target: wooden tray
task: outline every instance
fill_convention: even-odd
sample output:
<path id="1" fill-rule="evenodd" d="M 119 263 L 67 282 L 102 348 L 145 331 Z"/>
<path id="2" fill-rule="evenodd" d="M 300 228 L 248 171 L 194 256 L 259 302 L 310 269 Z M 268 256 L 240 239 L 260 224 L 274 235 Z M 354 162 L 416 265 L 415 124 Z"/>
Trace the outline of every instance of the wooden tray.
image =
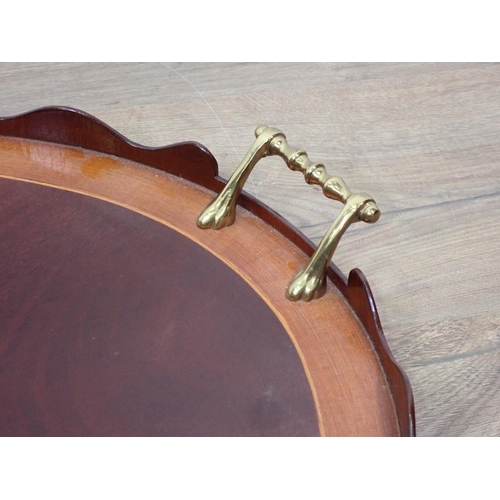
<path id="1" fill-rule="evenodd" d="M 239 200 L 237 224 L 217 232 L 196 227 L 197 216 L 226 183 L 217 176 L 217 160 L 198 143 L 184 143 L 162 148 L 148 148 L 134 144 L 96 119 L 80 111 L 64 108 L 46 108 L 0 121 L 0 279 L 2 294 L 0 309 L 0 436 L 411 436 L 415 434 L 413 400 L 409 382 L 392 357 L 386 343 L 368 282 L 357 268 L 346 279 L 332 263 L 328 272 L 328 292 L 321 299 L 308 303 L 292 303 L 283 295 L 289 281 L 315 251 L 310 241 L 264 204 L 243 193 Z"/>

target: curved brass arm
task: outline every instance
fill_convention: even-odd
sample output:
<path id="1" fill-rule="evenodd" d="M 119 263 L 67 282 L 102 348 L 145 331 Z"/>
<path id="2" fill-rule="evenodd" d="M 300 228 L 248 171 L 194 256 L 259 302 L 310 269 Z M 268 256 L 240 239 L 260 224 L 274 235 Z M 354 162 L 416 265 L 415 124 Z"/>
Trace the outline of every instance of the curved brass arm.
<path id="1" fill-rule="evenodd" d="M 305 151 L 292 148 L 287 144 L 285 135 L 278 129 L 260 125 L 255 131 L 256 139 L 222 191 L 207 207 L 199 217 L 197 223 L 200 228 L 219 229 L 230 225 L 235 221 L 237 199 L 247 179 L 257 162 L 265 156 L 278 155 L 284 159 L 290 169 L 302 172 L 307 183 L 320 185 L 326 197 L 342 202 L 345 206 L 323 238 L 306 268 L 295 276 L 286 292 L 286 297 L 293 301 L 303 300 L 308 301 L 323 296 L 326 290 L 326 272 L 333 254 L 343 234 L 352 223 L 359 221 L 374 223 L 380 218 L 380 212 L 374 200 L 364 193 L 353 194 L 341 178 L 328 175 L 323 164 L 310 162 Z"/>

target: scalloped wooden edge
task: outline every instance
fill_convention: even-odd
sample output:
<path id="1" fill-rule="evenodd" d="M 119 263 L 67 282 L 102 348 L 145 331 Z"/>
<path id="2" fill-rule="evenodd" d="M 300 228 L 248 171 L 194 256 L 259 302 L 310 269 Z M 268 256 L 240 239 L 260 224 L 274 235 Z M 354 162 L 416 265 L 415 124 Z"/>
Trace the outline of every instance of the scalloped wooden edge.
<path id="1" fill-rule="evenodd" d="M 0 135 L 41 141 L 87 149 L 137 162 L 182 178 L 209 189 L 217 193 L 221 191 L 226 182 L 218 176 L 217 161 L 206 147 L 196 142 L 184 142 L 157 148 L 149 147 L 134 143 L 106 124 L 88 113 L 74 108 L 51 106 L 10 117 L 0 118 Z M 365 276 L 359 269 L 352 269 L 348 280 L 332 262 L 327 275 L 343 295 L 364 327 L 378 357 L 386 377 L 392 396 L 401 436 L 415 436 L 415 416 L 413 396 L 409 379 L 393 357 L 384 335 L 372 292 Z M 314 245 L 304 235 L 274 211 L 244 191 L 239 198 L 238 204 L 269 224 L 309 256 L 314 253 Z"/>

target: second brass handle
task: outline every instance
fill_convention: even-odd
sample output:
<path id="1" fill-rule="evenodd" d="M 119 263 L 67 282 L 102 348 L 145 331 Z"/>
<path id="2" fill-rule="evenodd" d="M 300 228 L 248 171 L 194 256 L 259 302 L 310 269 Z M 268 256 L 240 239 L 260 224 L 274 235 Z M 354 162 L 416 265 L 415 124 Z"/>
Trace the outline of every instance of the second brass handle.
<path id="1" fill-rule="evenodd" d="M 209 204 L 199 217 L 197 223 L 200 228 L 219 229 L 233 224 L 236 214 L 236 206 L 239 195 L 254 166 L 261 158 L 272 155 L 279 155 L 284 159 L 290 169 L 302 172 L 307 183 L 320 185 L 326 197 L 343 202 L 344 207 L 321 241 L 306 268 L 297 274 L 291 282 L 286 292 L 287 298 L 293 301 L 303 300 L 309 301 L 323 296 L 326 290 L 326 273 L 334 252 L 343 234 L 352 223 L 359 221 L 374 223 L 380 218 L 380 212 L 375 202 L 370 196 L 363 193 L 352 193 L 341 178 L 328 175 L 323 164 L 310 162 L 305 151 L 289 146 L 283 133 L 278 129 L 261 125 L 255 131 L 256 139 L 220 194 Z"/>

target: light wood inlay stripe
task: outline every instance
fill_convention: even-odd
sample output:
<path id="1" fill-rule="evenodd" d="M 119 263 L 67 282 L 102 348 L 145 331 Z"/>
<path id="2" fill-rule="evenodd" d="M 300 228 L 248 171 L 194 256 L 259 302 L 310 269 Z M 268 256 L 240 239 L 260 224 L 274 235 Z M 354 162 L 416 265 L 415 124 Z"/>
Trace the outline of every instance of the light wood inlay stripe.
<path id="1" fill-rule="evenodd" d="M 268 304 L 286 329 L 302 360 L 317 407 L 321 435 L 397 435 L 399 431 L 389 390 L 377 358 L 360 324 L 340 293 L 330 286 L 327 294 L 322 300 L 307 304 L 289 302 L 283 295 L 289 279 L 306 263 L 308 258 L 285 238 L 253 215 L 240 208 L 236 225 L 220 231 L 209 231 L 198 229 L 195 223 L 197 215 L 213 196 L 211 192 L 175 177 L 132 162 L 78 149 L 24 140 L 0 138 L 0 173 L 2 177 L 37 183 L 95 197 L 135 211 L 153 219 L 183 234 L 214 254 L 247 281 Z"/>

